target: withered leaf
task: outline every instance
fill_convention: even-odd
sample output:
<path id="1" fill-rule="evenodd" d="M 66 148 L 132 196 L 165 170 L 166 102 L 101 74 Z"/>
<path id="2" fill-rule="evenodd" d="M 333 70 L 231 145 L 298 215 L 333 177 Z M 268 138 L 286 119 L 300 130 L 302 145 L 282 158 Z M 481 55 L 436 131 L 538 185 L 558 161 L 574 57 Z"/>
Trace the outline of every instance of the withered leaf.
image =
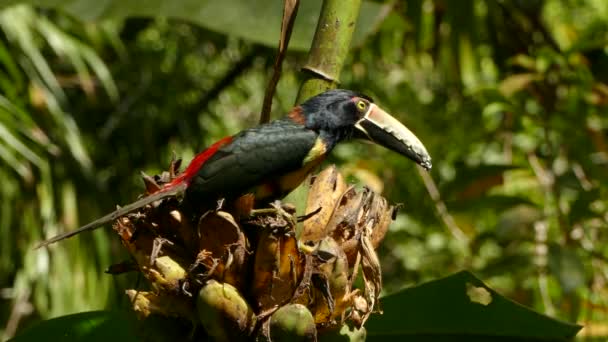
<path id="1" fill-rule="evenodd" d="M 316 269 L 316 273 L 313 277 L 314 291 L 314 304 L 311 310 L 315 318 L 315 322 L 322 324 L 330 324 L 333 320 L 342 315 L 350 304 L 350 298 L 349 265 L 346 256 L 340 247 L 334 239 L 329 236 L 319 242 L 313 254 L 317 257 L 318 264 Z"/>
<path id="2" fill-rule="evenodd" d="M 334 210 L 347 187 L 342 175 L 337 170 L 335 165 L 331 165 L 313 178 L 307 199 L 306 214 L 318 211 L 317 213 L 304 221 L 302 231 L 300 238 L 303 241 L 318 241 L 327 235 L 327 227 Z"/>
<path id="3" fill-rule="evenodd" d="M 291 300 L 300 281 L 304 270 L 304 258 L 298 248 L 293 226 L 287 226 L 282 229 L 266 229 L 260 237 L 255 255 L 252 290 L 258 309 L 265 310 L 277 305 L 283 304 Z"/>
<path id="4" fill-rule="evenodd" d="M 362 236 L 361 240 L 360 249 L 359 249 L 362 256 L 361 262 L 364 284 L 364 295 L 368 305 L 369 305 L 369 311 L 363 315 L 361 322 L 363 325 L 373 311 L 381 311 L 380 309 L 376 308 L 382 287 L 381 270 L 380 263 L 369 236 Z"/>
<path id="5" fill-rule="evenodd" d="M 199 256 L 202 252 L 206 252 L 203 264 L 213 267 L 215 277 L 219 280 L 233 285 L 239 287 L 245 277 L 248 245 L 246 237 L 244 233 L 234 219 L 231 214 L 223 211 L 208 211 L 199 221 L 198 227 L 199 243 Z"/>

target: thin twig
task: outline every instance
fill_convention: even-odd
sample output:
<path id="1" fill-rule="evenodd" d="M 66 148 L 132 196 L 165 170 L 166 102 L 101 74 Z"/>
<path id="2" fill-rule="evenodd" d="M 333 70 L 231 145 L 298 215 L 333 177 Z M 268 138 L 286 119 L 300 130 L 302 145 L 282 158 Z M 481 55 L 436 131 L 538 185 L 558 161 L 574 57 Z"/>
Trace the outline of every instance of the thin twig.
<path id="1" fill-rule="evenodd" d="M 537 260 L 538 285 L 543 304 L 545 309 L 545 313 L 551 316 L 555 315 L 555 307 L 550 296 L 547 275 L 547 269 L 548 247 L 547 243 L 548 229 L 547 219 L 552 216 L 550 205 L 552 199 L 555 204 L 555 214 L 557 218 L 559 231 L 564 233 L 566 242 L 571 240 L 569 232 L 564 232 L 566 226 L 559 205 L 559 199 L 560 193 L 558 184 L 556 184 L 556 178 L 550 167 L 544 167 L 537 156 L 533 153 L 529 153 L 527 157 L 529 164 L 544 192 L 544 220 L 534 223 L 535 233 L 535 249 Z M 549 127 L 545 121 L 544 128 L 544 134 L 545 142 L 553 151 L 549 135 Z M 549 165 L 553 164 L 549 161 Z M 552 157 L 555 154 L 551 153 Z"/>
<path id="2" fill-rule="evenodd" d="M 16 295 L 15 299 L 7 324 L 1 337 L 3 341 L 9 339 L 13 337 L 17 331 L 20 322 L 23 317 L 27 316 L 32 313 L 33 309 L 32 305 L 29 300 L 31 293 L 29 289 L 25 289 Z"/>
<path id="3" fill-rule="evenodd" d="M 555 315 L 555 309 L 549 293 L 547 276 L 548 252 L 547 237 L 548 239 L 548 225 L 546 220 L 541 220 L 534 223 L 535 245 L 534 254 L 535 252 L 535 261 L 534 263 L 537 268 L 537 278 L 539 290 L 545 311 L 546 314 L 551 315 Z"/>
<path id="4" fill-rule="evenodd" d="M 549 288 L 547 276 L 544 272 L 538 272 L 538 281 L 539 289 L 545 310 L 544 311 L 547 315 L 551 316 L 555 316 L 555 308 L 552 302 L 549 292 Z"/>
<path id="5" fill-rule="evenodd" d="M 577 162 L 573 163 L 572 168 L 573 172 L 577 178 L 581 186 L 585 191 L 589 191 L 593 188 L 593 184 L 591 183 L 587 177 L 585 172 L 581 164 Z"/>
<path id="6" fill-rule="evenodd" d="M 546 171 L 544 167 L 541 164 L 538 158 L 535 154 L 530 153 L 528 156 L 528 161 L 536 177 L 540 184 L 544 187 L 546 192 L 549 193 L 551 192 L 551 188 L 554 182 L 554 178 L 552 174 Z"/>
<path id="7" fill-rule="evenodd" d="M 260 123 L 265 123 L 269 121 L 272 104 L 272 100 L 279 80 L 281 75 L 282 63 L 286 54 L 291 34 L 299 6 L 299 0 L 285 0 L 281 28 L 281 33 L 277 55 L 275 61 L 272 75 L 266 90 L 262 109 L 260 119 Z"/>
<path id="8" fill-rule="evenodd" d="M 439 191 L 434 181 L 428 172 L 421 167 L 417 167 L 418 172 L 421 177 L 428 192 L 434 202 L 437 211 L 441 219 L 444 224 L 449 230 L 454 237 L 460 241 L 468 243 L 468 238 L 463 231 L 459 228 L 451 214 L 449 212 L 445 204 L 441 198 Z"/>

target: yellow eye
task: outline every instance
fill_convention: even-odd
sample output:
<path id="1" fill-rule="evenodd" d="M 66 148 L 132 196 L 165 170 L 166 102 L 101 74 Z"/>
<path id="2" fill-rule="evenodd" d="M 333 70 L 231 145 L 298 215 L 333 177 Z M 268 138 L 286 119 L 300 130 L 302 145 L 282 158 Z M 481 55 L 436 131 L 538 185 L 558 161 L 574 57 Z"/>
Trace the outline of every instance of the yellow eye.
<path id="1" fill-rule="evenodd" d="M 360 100 L 357 103 L 357 108 L 362 111 L 366 109 L 367 105 L 364 101 Z"/>

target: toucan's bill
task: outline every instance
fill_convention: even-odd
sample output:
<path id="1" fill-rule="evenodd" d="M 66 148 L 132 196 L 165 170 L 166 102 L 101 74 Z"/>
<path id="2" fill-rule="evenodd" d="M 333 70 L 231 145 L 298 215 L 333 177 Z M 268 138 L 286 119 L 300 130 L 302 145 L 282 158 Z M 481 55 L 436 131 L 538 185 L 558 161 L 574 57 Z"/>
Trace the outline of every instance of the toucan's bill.
<path id="1" fill-rule="evenodd" d="M 366 114 L 355 124 L 355 128 L 359 131 L 359 136 L 370 140 L 376 143 L 401 154 L 413 160 L 427 170 L 432 168 L 431 158 L 421 141 L 406 127 L 396 119 L 376 105 L 371 103 Z"/>

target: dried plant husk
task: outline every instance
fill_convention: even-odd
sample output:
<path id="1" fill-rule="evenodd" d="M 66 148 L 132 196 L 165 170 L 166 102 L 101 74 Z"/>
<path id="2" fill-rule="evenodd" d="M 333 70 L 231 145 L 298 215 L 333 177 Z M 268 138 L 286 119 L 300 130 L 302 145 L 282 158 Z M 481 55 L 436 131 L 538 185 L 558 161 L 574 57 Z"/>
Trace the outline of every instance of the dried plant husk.
<path id="1" fill-rule="evenodd" d="M 364 318 L 366 319 L 371 311 L 367 301 L 364 296 L 358 293 L 354 296 L 353 301 L 353 305 L 352 310 L 350 315 L 350 319 L 356 327 L 362 328 L 364 322 Z"/>
<path id="2" fill-rule="evenodd" d="M 209 280 L 201 289 L 198 294 L 196 301 L 196 307 L 200 321 L 208 335 L 218 341 L 246 341 L 251 333 L 254 326 L 256 318 L 252 309 L 236 288 L 229 284 L 221 283 L 214 280 Z"/>
<path id="3" fill-rule="evenodd" d="M 233 209 L 231 212 L 234 218 L 238 221 L 245 219 L 250 217 L 251 213 L 254 208 L 255 202 L 255 197 L 252 193 L 248 193 L 238 198 L 234 203 Z"/>
<path id="4" fill-rule="evenodd" d="M 193 252 L 197 250 L 198 245 L 197 232 L 194 225 L 189 218 L 191 215 L 183 211 L 176 208 L 168 211 L 168 215 L 163 215 L 163 220 L 161 224 L 166 225 L 169 236 L 173 237 L 172 240 L 183 245 L 184 251 L 190 256 L 194 254 Z"/>
<path id="5" fill-rule="evenodd" d="M 350 186 L 342 195 L 339 200 L 328 223 L 327 236 L 332 236 L 341 242 L 347 240 L 352 236 L 354 236 L 361 213 L 366 193 L 356 190 L 355 186 Z"/>
<path id="6" fill-rule="evenodd" d="M 314 302 L 311 309 L 314 315 L 315 323 L 326 326 L 332 324 L 335 319 L 343 314 L 350 303 L 350 293 L 349 268 L 347 259 L 344 252 L 332 237 L 326 237 L 318 243 L 312 255 L 316 258 L 317 267 L 313 276 L 314 290 L 313 288 Z"/>
<path id="7" fill-rule="evenodd" d="M 219 201 L 216 207 L 194 209 L 176 199 L 166 199 L 145 207 L 116 221 L 114 228 L 132 257 L 134 266 L 112 268 L 120 270 L 136 268 L 145 276 L 151 286 L 149 291 L 127 290 L 135 311 L 142 319 L 153 314 L 180 318 L 192 322 L 213 339 L 218 341 L 259 339 L 268 341 L 295 340 L 312 341 L 337 331 L 346 321 L 360 329 L 372 313 L 378 312 L 378 298 L 382 284 L 380 264 L 375 249 L 383 240 L 395 210 L 385 199 L 366 188 L 360 189 L 347 185 L 335 166 L 330 166 L 311 179 L 306 211 L 298 217 L 294 206 L 274 202 L 271 207 L 254 209 L 255 197 L 247 194 L 234 201 Z M 143 175 L 147 193 L 151 195 L 176 176 L 177 168 L 173 163 L 170 171 L 154 177 Z M 360 271 L 364 283 L 359 289 L 352 286 Z M 300 237 L 296 235 L 297 220 L 302 221 Z"/>
<path id="8" fill-rule="evenodd" d="M 125 217 L 117 221 L 114 227 L 120 234 L 123 243 L 131 253 L 138 265 L 141 272 L 150 282 L 152 286 L 160 290 L 171 292 L 179 292 L 181 283 L 185 280 L 187 273 L 183 266 L 185 262 L 181 256 L 175 253 L 168 253 L 161 256 L 160 253 L 163 249 L 163 244 L 173 244 L 161 237 L 155 236 L 145 225 L 145 221 L 139 217 L 135 224 L 130 217 Z"/>
<path id="9" fill-rule="evenodd" d="M 365 236 L 361 240 L 359 252 L 361 255 L 361 262 L 364 285 L 364 297 L 367 303 L 367 311 L 361 310 L 358 311 L 362 314 L 359 327 L 364 325 L 366 321 L 374 310 L 381 313 L 381 309 L 376 309 L 377 304 L 379 304 L 379 298 L 382 287 L 381 270 L 380 263 L 370 238 Z"/>
<path id="10" fill-rule="evenodd" d="M 335 204 L 330 217 L 323 230 L 327 237 L 332 237 L 338 245 L 341 252 L 346 256 L 347 264 L 354 268 L 350 282 L 356 278 L 357 271 L 361 266 L 364 286 L 363 293 L 359 294 L 357 290 L 351 291 L 352 283 L 348 287 L 340 288 L 342 302 L 336 301 L 335 296 L 329 297 L 332 291 L 318 291 L 324 288 L 324 280 L 317 272 L 316 276 L 315 307 L 312 311 L 318 324 L 329 324 L 341 314 L 345 313 L 345 309 L 350 308 L 350 318 L 357 327 L 361 327 L 373 312 L 380 311 L 377 306 L 382 283 L 380 265 L 375 249 L 384 238 L 395 213 L 395 207 L 388 205 L 387 200 L 365 187 L 359 191 L 351 185 L 345 189 Z M 312 191 L 328 191 L 327 187 L 313 186 L 310 193 L 307 211 L 313 210 L 314 205 L 312 199 L 319 197 Z M 324 306 L 319 299 L 319 293 L 323 296 L 328 305 Z M 317 270 L 327 270 L 329 263 L 325 263 Z M 331 178 L 331 173 L 325 170 L 326 180 Z M 357 297 L 358 307 L 353 307 L 352 302 Z M 336 309 L 329 305 L 333 299 Z M 334 275 L 334 279 L 342 279 Z"/>
<path id="11" fill-rule="evenodd" d="M 266 229 L 262 232 L 258 241 L 255 256 L 253 271 L 253 280 L 251 288 L 256 307 L 261 310 L 267 310 L 277 305 L 281 305 L 290 301 L 294 295 L 294 293 L 299 284 L 303 274 L 305 261 L 303 256 L 299 249 L 293 225 L 286 223 L 286 225 L 272 229 Z"/>
<path id="12" fill-rule="evenodd" d="M 347 187 L 342 175 L 338 171 L 335 165 L 331 165 L 315 176 L 311 177 L 309 193 L 307 199 L 306 214 L 316 212 L 313 216 L 303 222 L 300 238 L 303 241 L 318 241 L 328 235 L 327 228 L 330 220 L 339 200 Z"/>
<path id="13" fill-rule="evenodd" d="M 120 237 L 122 243 L 127 249 L 138 265 L 150 264 L 150 257 L 156 237 L 152 231 L 145 229 L 144 224 L 139 224 L 136 226 L 133 222 L 137 222 L 138 219 L 146 216 L 136 213 L 121 218 L 116 221 L 113 227 Z"/>
<path id="14" fill-rule="evenodd" d="M 202 216 L 198 223 L 199 247 L 199 252 L 196 262 L 203 264 L 210 270 L 206 275 L 208 277 L 213 277 L 223 282 L 231 284 L 239 288 L 241 284 L 245 279 L 247 270 L 246 265 L 248 254 L 248 242 L 242 230 L 231 214 L 223 211 L 209 211 Z"/>
<path id="15" fill-rule="evenodd" d="M 350 263 L 353 264 L 356 256 L 361 235 L 369 228 L 365 233 L 370 239 L 374 248 L 377 248 L 385 236 L 393 216 L 394 207 L 388 205 L 387 200 L 365 187 L 362 191 L 357 191 L 351 186 L 342 196 L 329 222 L 328 234 L 334 238 L 341 246 L 346 254 Z"/>

